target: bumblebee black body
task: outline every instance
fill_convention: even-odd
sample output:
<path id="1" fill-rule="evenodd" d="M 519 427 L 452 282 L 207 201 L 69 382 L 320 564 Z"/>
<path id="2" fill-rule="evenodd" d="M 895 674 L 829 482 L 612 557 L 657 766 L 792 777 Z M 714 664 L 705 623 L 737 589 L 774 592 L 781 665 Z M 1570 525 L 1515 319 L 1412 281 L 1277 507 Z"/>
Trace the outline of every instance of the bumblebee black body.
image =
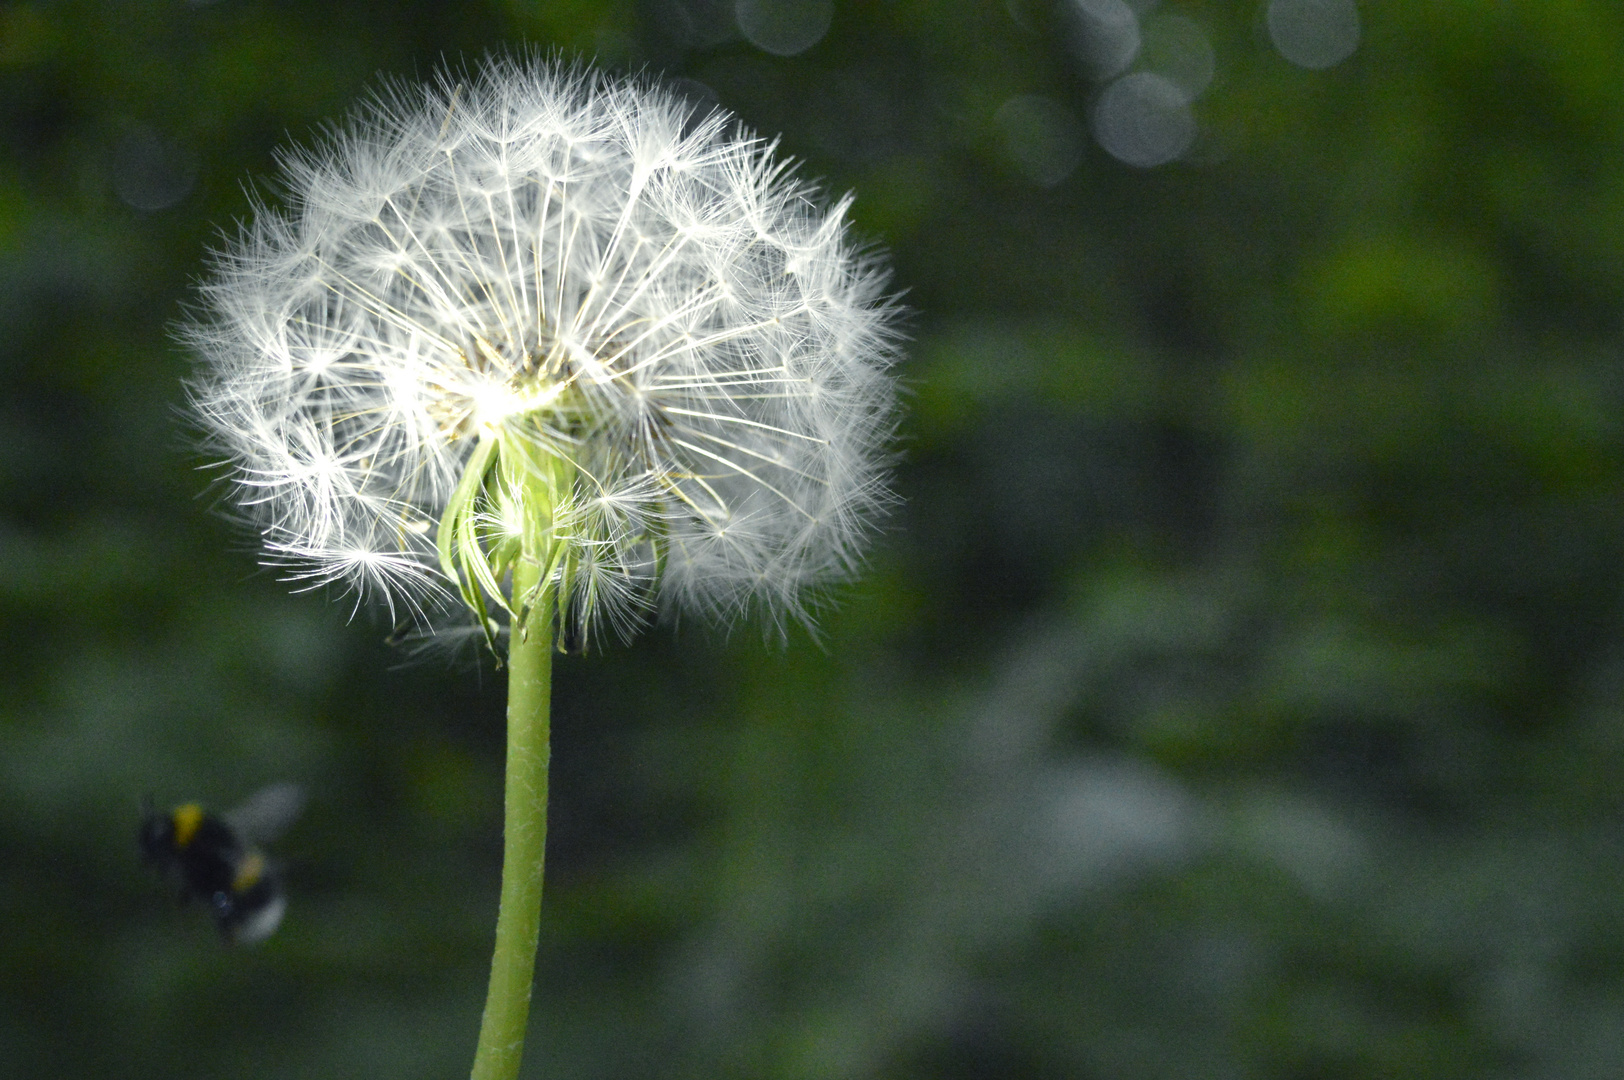
<path id="1" fill-rule="evenodd" d="M 182 901 L 199 899 L 207 906 L 223 937 L 235 943 L 250 943 L 267 937 L 278 927 L 287 904 L 280 876 L 264 854 L 227 818 L 206 813 L 197 803 L 182 805 L 166 813 L 149 809 L 144 817 L 139 838 L 143 856 L 180 886 Z"/>

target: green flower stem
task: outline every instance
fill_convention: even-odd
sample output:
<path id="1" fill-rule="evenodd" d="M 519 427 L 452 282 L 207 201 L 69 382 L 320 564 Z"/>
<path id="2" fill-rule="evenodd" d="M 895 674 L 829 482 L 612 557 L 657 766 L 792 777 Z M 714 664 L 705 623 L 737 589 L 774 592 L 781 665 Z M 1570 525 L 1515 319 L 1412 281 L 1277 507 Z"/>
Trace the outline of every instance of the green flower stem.
<path id="1" fill-rule="evenodd" d="M 524 1045 L 539 934 L 547 815 L 553 611 L 553 597 L 538 590 L 545 570 L 531 548 L 513 562 L 512 594 L 515 598 L 536 596 L 527 609 L 515 602 L 515 610 L 526 612 L 522 626 L 515 615 L 508 647 L 509 680 L 503 876 L 495 948 L 487 1000 L 471 1080 L 513 1080 L 518 1075 Z"/>

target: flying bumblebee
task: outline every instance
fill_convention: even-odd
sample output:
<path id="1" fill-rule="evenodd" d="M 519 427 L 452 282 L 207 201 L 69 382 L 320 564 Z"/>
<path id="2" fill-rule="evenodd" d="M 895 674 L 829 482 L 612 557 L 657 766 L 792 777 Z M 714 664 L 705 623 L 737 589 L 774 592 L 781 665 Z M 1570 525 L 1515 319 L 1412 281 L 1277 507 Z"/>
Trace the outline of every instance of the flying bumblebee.
<path id="1" fill-rule="evenodd" d="M 165 813 L 153 809 L 149 799 L 139 836 L 144 861 L 155 866 L 180 889 L 181 901 L 203 900 L 223 937 L 229 942 L 243 944 L 261 941 L 278 928 L 287 904 L 280 871 L 257 844 L 271 842 L 296 818 L 304 803 L 303 789 L 294 784 L 281 782 L 260 790 L 241 806 L 219 815 L 208 814 L 198 803 L 187 803 Z"/>

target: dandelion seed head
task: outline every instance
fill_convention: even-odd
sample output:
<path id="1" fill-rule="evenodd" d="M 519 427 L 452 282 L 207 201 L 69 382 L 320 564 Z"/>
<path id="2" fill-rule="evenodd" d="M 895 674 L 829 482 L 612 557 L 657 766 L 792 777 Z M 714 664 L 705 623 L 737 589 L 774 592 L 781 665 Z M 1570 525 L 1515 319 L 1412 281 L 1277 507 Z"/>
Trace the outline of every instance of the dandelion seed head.
<path id="1" fill-rule="evenodd" d="M 230 468 L 237 502 L 262 533 L 266 559 L 304 585 L 338 584 L 420 615 L 463 586 L 446 578 L 445 530 L 459 527 L 494 572 L 527 528 L 545 527 L 548 581 L 564 615 L 580 632 L 600 622 L 628 634 L 651 610 L 683 608 L 724 618 L 756 606 L 776 618 L 801 612 L 806 591 L 851 574 L 874 519 L 889 501 L 886 447 L 894 426 L 897 316 L 883 263 L 849 238 L 846 197 L 829 206 L 763 143 L 721 110 L 702 116 L 662 89 L 535 58 L 496 58 L 462 81 L 391 85 L 314 148 L 283 159 L 284 208 L 264 207 L 215 258 L 198 317 L 184 330 L 203 360 L 191 389 L 195 417 Z M 468 474 L 493 454 L 524 463 L 502 483 L 476 476 L 477 508 L 456 519 Z"/>

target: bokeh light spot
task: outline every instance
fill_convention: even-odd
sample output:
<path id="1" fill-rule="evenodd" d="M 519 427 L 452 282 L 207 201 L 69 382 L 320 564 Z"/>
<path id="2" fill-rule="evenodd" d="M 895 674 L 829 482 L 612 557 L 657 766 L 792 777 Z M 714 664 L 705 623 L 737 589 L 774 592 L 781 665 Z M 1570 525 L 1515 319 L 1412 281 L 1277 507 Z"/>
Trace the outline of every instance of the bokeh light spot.
<path id="1" fill-rule="evenodd" d="M 1141 50 L 1142 39 L 1138 15 L 1124 0 L 1070 0 L 1076 23 L 1077 51 L 1098 79 L 1107 79 L 1127 69 Z"/>
<path id="2" fill-rule="evenodd" d="M 1293 64 L 1315 70 L 1329 68 L 1348 58 L 1356 49 L 1360 35 L 1360 23 L 1354 0 L 1271 0 L 1267 10 L 1266 21 L 1270 39 L 1281 56 Z"/>
<path id="3" fill-rule="evenodd" d="M 1104 90 L 1095 109 L 1095 136 L 1101 147 L 1119 160 L 1136 167 L 1147 168 L 1177 160 L 1188 150 L 1195 138 L 1196 125 L 1185 90 L 1164 76 L 1151 72 L 1140 71 L 1123 76 Z"/>
<path id="4" fill-rule="evenodd" d="M 729 0 L 656 0 L 650 9 L 651 18 L 679 43 L 690 48 L 711 48 L 736 36 L 732 6 Z"/>
<path id="5" fill-rule="evenodd" d="M 745 38 L 762 50 L 780 56 L 796 55 L 809 49 L 822 39 L 830 28 L 833 12 L 833 0 L 736 0 L 735 17 Z"/>
<path id="6" fill-rule="evenodd" d="M 994 123 L 1001 135 L 1006 153 L 1026 179 L 1045 187 L 1051 187 L 1061 182 L 1075 170 L 1081 159 L 1083 142 L 1080 122 L 1070 110 L 1052 99 L 1037 95 L 1018 95 L 1007 100 L 994 115 Z"/>
<path id="7" fill-rule="evenodd" d="M 176 205 L 190 195 L 195 183 L 198 166 L 195 156 L 147 127 L 137 126 L 119 138 L 112 149 L 110 167 L 113 189 L 119 200 L 139 211 L 156 211 Z"/>

